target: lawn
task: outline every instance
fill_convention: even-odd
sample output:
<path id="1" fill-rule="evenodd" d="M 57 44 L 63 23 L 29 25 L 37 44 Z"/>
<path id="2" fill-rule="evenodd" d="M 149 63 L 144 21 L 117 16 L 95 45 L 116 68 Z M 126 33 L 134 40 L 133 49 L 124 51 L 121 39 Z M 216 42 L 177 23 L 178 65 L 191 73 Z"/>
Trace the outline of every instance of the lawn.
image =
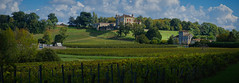
<path id="1" fill-rule="evenodd" d="M 177 31 L 167 31 L 161 30 L 158 32 L 160 32 L 162 36 L 162 40 L 168 40 L 168 38 L 172 35 L 176 36 L 180 33 Z"/>

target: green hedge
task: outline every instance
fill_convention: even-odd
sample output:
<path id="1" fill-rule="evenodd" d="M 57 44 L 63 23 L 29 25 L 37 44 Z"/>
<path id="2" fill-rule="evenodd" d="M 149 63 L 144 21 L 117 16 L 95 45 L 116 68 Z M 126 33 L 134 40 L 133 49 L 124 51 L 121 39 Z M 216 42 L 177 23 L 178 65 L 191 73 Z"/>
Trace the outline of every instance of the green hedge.
<path id="1" fill-rule="evenodd" d="M 239 42 L 212 42 L 207 44 L 209 45 L 207 46 L 212 47 L 218 47 L 231 48 L 239 48 Z"/>

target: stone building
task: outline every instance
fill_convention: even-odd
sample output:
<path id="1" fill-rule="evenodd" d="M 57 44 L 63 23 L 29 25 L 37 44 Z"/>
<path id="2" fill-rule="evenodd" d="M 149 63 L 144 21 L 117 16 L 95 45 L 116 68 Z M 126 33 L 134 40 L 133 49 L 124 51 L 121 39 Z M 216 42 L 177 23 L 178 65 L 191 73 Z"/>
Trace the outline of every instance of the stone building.
<path id="1" fill-rule="evenodd" d="M 121 22 L 124 24 L 130 23 L 131 24 L 135 23 L 140 24 L 142 23 L 140 22 L 135 19 L 133 13 L 132 15 L 128 15 L 124 14 L 121 16 L 116 14 L 116 18 L 115 16 L 116 22 L 116 27 L 118 28 Z"/>
<path id="2" fill-rule="evenodd" d="M 179 44 L 183 44 L 186 45 L 190 44 L 192 39 L 193 35 L 188 32 L 190 31 L 179 31 Z"/>
<path id="3" fill-rule="evenodd" d="M 97 23 L 92 25 L 94 26 L 92 27 L 97 28 L 95 29 L 99 31 L 110 30 L 114 30 L 116 25 L 115 23 Z"/>

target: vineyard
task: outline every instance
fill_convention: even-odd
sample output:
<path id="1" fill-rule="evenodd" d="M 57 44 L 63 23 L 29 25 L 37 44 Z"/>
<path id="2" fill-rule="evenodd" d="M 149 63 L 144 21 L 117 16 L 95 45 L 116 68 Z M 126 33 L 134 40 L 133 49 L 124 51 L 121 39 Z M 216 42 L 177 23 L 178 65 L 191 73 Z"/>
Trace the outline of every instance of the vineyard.
<path id="1" fill-rule="evenodd" d="M 130 49 L 120 50 L 114 53 L 116 54 L 120 52 L 124 52 L 130 54 L 126 56 L 134 56 L 132 55 L 141 56 L 145 56 L 145 54 L 140 55 L 141 51 L 146 52 L 146 51 L 158 53 L 155 50 L 159 51 L 158 54 L 162 54 L 165 56 L 151 57 L 146 57 L 127 59 L 116 59 L 106 60 L 84 61 L 62 62 L 46 62 L 24 63 L 19 63 L 12 67 L 1 67 L 1 73 L 0 78 L 2 82 L 7 83 L 14 83 L 12 82 L 21 83 L 33 83 L 37 82 L 42 83 L 56 83 L 54 82 L 63 83 L 91 83 L 128 83 L 164 83 L 173 82 L 184 83 L 196 81 L 198 80 L 214 74 L 229 65 L 235 63 L 239 60 L 239 56 L 238 49 L 216 48 L 210 48 L 203 50 L 200 48 L 192 48 L 188 49 L 184 48 L 175 48 L 170 50 L 170 48 L 164 50 L 159 48 L 153 50 L 153 48 L 145 49 L 139 49 L 130 50 L 134 52 L 125 52 Z M 67 51 L 70 49 L 63 50 L 57 50 L 58 53 L 63 51 L 66 53 L 71 53 Z M 71 48 L 72 52 L 76 52 L 81 53 L 80 49 L 72 50 Z M 116 56 L 124 56 L 123 53 Z M 138 50 L 138 53 L 135 53 L 134 50 Z M 111 50 L 109 49 L 102 49 L 105 50 Z M 88 53 L 92 53 L 89 50 Z M 151 54 L 148 55 L 151 56 Z"/>

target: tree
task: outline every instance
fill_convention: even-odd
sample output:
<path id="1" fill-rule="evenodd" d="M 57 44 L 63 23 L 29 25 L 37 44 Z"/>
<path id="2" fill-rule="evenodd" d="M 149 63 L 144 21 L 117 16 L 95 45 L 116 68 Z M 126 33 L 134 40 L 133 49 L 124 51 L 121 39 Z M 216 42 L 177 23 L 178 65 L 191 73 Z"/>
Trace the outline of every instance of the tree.
<path id="1" fill-rule="evenodd" d="M 208 23 L 205 22 L 201 24 L 200 29 L 201 35 L 209 35 L 209 33 L 212 33 L 215 37 L 219 32 L 218 33 L 218 28 L 215 24 L 209 23 Z"/>
<path id="2" fill-rule="evenodd" d="M 75 21 L 77 26 L 80 27 L 78 26 L 83 27 L 85 28 L 89 26 L 92 20 L 92 18 L 91 13 L 85 12 L 81 12 L 80 16 L 77 16 L 76 21 Z"/>
<path id="3" fill-rule="evenodd" d="M 144 35 L 146 34 L 142 34 L 136 37 L 136 41 L 140 43 L 141 44 L 148 44 L 150 42 L 149 39 Z"/>
<path id="4" fill-rule="evenodd" d="M 98 17 L 96 13 L 94 12 L 93 11 L 92 23 L 92 24 L 99 23 Z"/>
<path id="5" fill-rule="evenodd" d="M 145 25 L 147 29 L 150 29 L 148 28 L 153 27 L 153 22 L 152 18 L 148 17 L 150 18 L 147 18 L 147 20 L 145 20 Z"/>
<path id="6" fill-rule="evenodd" d="M 167 44 L 174 44 L 174 42 L 173 37 L 174 39 L 173 35 L 171 35 L 167 42 L 169 43 Z"/>
<path id="7" fill-rule="evenodd" d="M 0 65 L 7 65 L 14 62 L 15 61 L 17 60 L 14 60 L 16 56 L 17 52 L 17 42 L 15 40 L 15 35 L 13 31 L 12 32 L 11 28 L 9 28 L 5 30 L 0 30 L 0 48 L 1 46 L 0 51 Z"/>
<path id="8" fill-rule="evenodd" d="M 59 43 L 63 43 L 63 42 L 67 37 L 69 35 L 65 34 L 67 33 L 67 28 L 63 27 L 59 29 L 61 30 L 59 31 L 60 33 L 59 34 L 55 36 L 54 41 L 54 43 L 61 42 Z"/>
<path id="9" fill-rule="evenodd" d="M 200 35 L 200 31 L 199 26 L 201 26 L 197 23 L 193 23 L 191 28 L 190 29 L 191 32 L 195 35 Z"/>
<path id="10" fill-rule="evenodd" d="M 172 26 L 171 30 L 173 30 L 177 31 L 182 30 L 181 20 L 176 18 L 173 18 L 170 22 L 171 28 Z"/>
<path id="11" fill-rule="evenodd" d="M 46 44 L 51 44 L 51 38 L 52 40 L 50 32 L 48 29 L 47 32 L 46 30 L 43 36 L 42 39 Z"/>
<path id="12" fill-rule="evenodd" d="M 126 37 L 128 33 L 129 35 L 130 29 L 132 26 L 132 24 L 127 23 L 124 28 L 123 31 L 123 32 Z"/>
<path id="13" fill-rule="evenodd" d="M 160 44 L 160 39 L 156 37 L 153 37 L 151 41 L 149 42 L 152 44 Z"/>
<path id="14" fill-rule="evenodd" d="M 119 37 L 121 37 L 124 29 L 125 27 L 123 23 L 121 22 L 119 26 L 120 26 L 118 31 L 117 32 Z"/>
<path id="15" fill-rule="evenodd" d="M 54 13 L 50 13 L 48 16 L 48 21 L 49 19 L 52 23 L 55 28 L 57 21 L 58 23 L 58 20 Z"/>
<path id="16" fill-rule="evenodd" d="M 108 23 L 115 23 L 116 21 L 117 20 L 113 17 L 108 17 L 107 20 Z"/>
<path id="17" fill-rule="evenodd" d="M 45 61 L 43 62 L 48 61 L 60 61 L 60 59 L 54 50 L 47 48 L 43 48 L 41 51 L 40 50 L 36 56 L 36 61 L 40 62 L 41 60 L 42 62 Z"/>
<path id="18" fill-rule="evenodd" d="M 233 42 L 239 41 L 238 38 L 239 40 L 238 34 L 237 36 L 237 32 L 234 28 L 229 34 L 228 39 L 228 41 Z"/>
<path id="19" fill-rule="evenodd" d="M 37 41 L 33 36 L 33 35 L 28 32 L 28 31 L 24 29 L 19 29 L 21 30 L 16 29 L 15 33 L 16 37 L 16 41 L 18 46 L 17 47 L 18 52 L 17 55 L 17 62 L 32 62 L 34 61 L 36 57 L 35 56 L 37 52 L 37 48 L 38 46 Z"/>
<path id="20" fill-rule="evenodd" d="M 144 29 L 143 25 L 144 26 L 145 25 L 139 24 L 134 23 L 131 28 L 131 30 L 133 34 L 133 35 L 135 38 L 135 40 L 137 36 L 143 34 L 145 34 Z"/>
<path id="21" fill-rule="evenodd" d="M 68 24 L 70 25 L 68 26 L 74 26 L 75 24 L 75 18 L 74 17 L 70 17 L 69 20 Z"/>
<path id="22" fill-rule="evenodd" d="M 153 37 L 155 37 L 159 39 L 160 41 L 162 38 L 162 37 L 160 33 L 156 27 L 152 27 L 154 28 L 150 28 L 147 32 L 146 35 L 149 40 L 152 40 Z"/>

